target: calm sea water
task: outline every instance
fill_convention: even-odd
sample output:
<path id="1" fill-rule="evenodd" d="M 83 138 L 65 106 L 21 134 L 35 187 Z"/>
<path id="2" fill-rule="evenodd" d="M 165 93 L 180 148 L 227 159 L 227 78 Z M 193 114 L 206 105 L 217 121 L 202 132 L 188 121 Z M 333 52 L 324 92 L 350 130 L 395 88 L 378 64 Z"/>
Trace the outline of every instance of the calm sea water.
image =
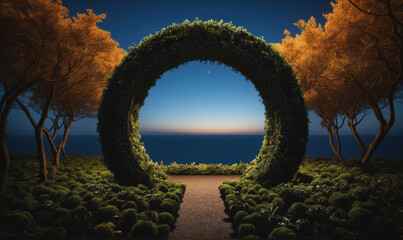
<path id="1" fill-rule="evenodd" d="M 154 161 L 168 164 L 173 162 L 182 163 L 218 163 L 229 164 L 243 162 L 250 162 L 258 153 L 261 147 L 263 135 L 142 135 L 142 140 L 146 148 L 147 152 Z M 89 156 L 98 155 L 102 155 L 101 148 L 97 135 L 87 135 L 83 136 L 73 135 L 68 138 L 66 149 L 67 155 L 84 155 Z M 403 159 L 403 136 L 395 135 L 389 135 L 381 144 L 375 154 L 376 157 L 395 158 Z M 307 145 L 306 156 L 334 156 L 328 143 L 328 136 L 322 135 L 310 135 Z M 9 136 L 8 143 L 10 153 L 36 153 L 36 145 L 34 136 Z M 353 137 L 345 135 L 341 136 L 342 146 L 342 151 L 345 158 L 356 157 L 360 155 L 359 149 Z M 368 144 L 374 136 L 363 136 L 363 140 Z M 50 154 L 50 150 L 45 141 L 46 154 Z"/>

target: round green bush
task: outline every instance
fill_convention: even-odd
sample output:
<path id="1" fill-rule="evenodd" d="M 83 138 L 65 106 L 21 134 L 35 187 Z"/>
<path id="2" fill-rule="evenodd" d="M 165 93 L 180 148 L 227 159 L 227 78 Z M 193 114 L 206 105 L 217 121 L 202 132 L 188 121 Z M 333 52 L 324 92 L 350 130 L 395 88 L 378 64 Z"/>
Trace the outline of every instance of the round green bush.
<path id="1" fill-rule="evenodd" d="M 181 200 L 177 195 L 171 192 L 167 192 L 169 193 L 164 194 L 163 198 L 166 199 L 164 198 L 169 198 L 174 200 L 178 203 L 176 204 L 180 204 Z"/>
<path id="2" fill-rule="evenodd" d="M 90 211 L 95 211 L 99 208 L 104 205 L 104 203 L 101 198 L 95 197 L 93 198 L 89 201 L 88 200 L 87 207 Z"/>
<path id="3" fill-rule="evenodd" d="M 249 235 L 254 235 L 256 230 L 256 229 L 254 225 L 249 223 L 247 223 L 239 225 L 238 230 L 238 236 L 241 238 L 243 238 Z"/>
<path id="4" fill-rule="evenodd" d="M 107 205 L 109 206 L 102 207 L 97 210 L 96 215 L 98 220 L 103 221 L 107 221 L 112 219 L 115 215 L 119 215 L 119 211 L 116 206 L 111 205 Z"/>
<path id="5" fill-rule="evenodd" d="M 356 200 L 365 201 L 367 200 L 369 195 L 368 192 L 369 192 L 367 188 L 360 186 L 359 186 L 355 188 L 350 190 L 349 193 L 352 197 L 352 198 Z"/>
<path id="6" fill-rule="evenodd" d="M 33 219 L 32 214 L 26 211 L 17 210 L 13 210 L 8 213 L 6 217 L 6 224 L 15 229 L 18 231 L 24 231 L 31 227 L 33 223 Z"/>
<path id="7" fill-rule="evenodd" d="M 128 208 L 122 211 L 123 220 L 126 224 L 133 225 L 137 220 L 137 210 L 132 208 Z"/>
<path id="8" fill-rule="evenodd" d="M 94 228 L 92 232 L 91 237 L 98 239 L 103 239 L 105 238 L 112 239 L 114 238 L 114 234 L 113 229 L 111 225 L 106 223 L 101 223 L 94 227 Z"/>
<path id="9" fill-rule="evenodd" d="M 158 238 L 161 239 L 167 239 L 169 237 L 170 227 L 170 226 L 166 224 L 161 224 L 163 225 L 158 225 Z"/>
<path id="10" fill-rule="evenodd" d="M 159 209 L 162 202 L 162 201 L 161 197 L 157 196 L 154 196 L 149 199 L 149 203 L 150 209 L 155 210 Z"/>
<path id="11" fill-rule="evenodd" d="M 297 170 L 305 152 L 308 133 L 308 120 L 301 88 L 291 67 L 279 53 L 262 39 L 254 36 L 242 28 L 237 28 L 231 24 L 213 21 L 202 22 L 198 20 L 192 22 L 186 21 L 181 24 L 175 24 L 142 40 L 138 46 L 132 47 L 131 51 L 115 69 L 108 82 L 103 94 L 98 114 L 98 130 L 104 159 L 110 169 L 114 174 L 117 180 L 126 185 L 135 185 L 140 183 L 150 185 L 157 178 L 166 177 L 151 160 L 141 142 L 139 122 L 140 109 L 144 102 L 149 90 L 164 73 L 189 61 L 200 60 L 218 61 L 231 67 L 242 74 L 254 84 L 261 97 L 266 110 L 265 135 L 261 150 L 244 174 L 245 178 L 252 179 L 264 184 L 273 186 L 291 179 Z"/>
<path id="12" fill-rule="evenodd" d="M 372 215 L 370 211 L 360 207 L 354 207 L 356 208 L 352 208 L 348 213 L 348 217 L 352 224 L 356 226 L 368 226 L 370 223 L 372 219 Z"/>
<path id="13" fill-rule="evenodd" d="M 325 197 L 325 196 L 321 196 L 316 200 L 316 204 L 317 203 L 326 207 L 329 206 L 330 202 L 329 202 L 328 198 Z"/>
<path id="14" fill-rule="evenodd" d="M 162 212 L 166 212 L 170 213 L 175 216 L 176 214 L 177 216 L 178 206 L 178 205 L 175 200 L 169 199 L 164 199 L 162 202 L 160 207 L 161 211 Z"/>
<path id="15" fill-rule="evenodd" d="M 255 234 L 262 237 L 268 234 L 267 230 L 268 230 L 267 224 L 268 222 L 267 218 L 257 212 L 254 212 L 244 217 L 241 222 L 242 224 L 249 223 L 254 225 L 255 229 Z"/>
<path id="16" fill-rule="evenodd" d="M 307 212 L 308 208 L 305 203 L 299 202 L 295 202 L 297 203 L 293 203 L 291 207 L 288 209 L 288 213 L 294 221 L 295 220 L 302 219 L 306 217 Z"/>
<path id="17" fill-rule="evenodd" d="M 172 226 L 174 222 L 174 217 L 171 213 L 165 212 L 161 212 L 160 214 L 159 212 L 158 219 L 158 224 L 166 224 L 170 226 Z"/>
<path id="18" fill-rule="evenodd" d="M 320 205 L 312 205 L 311 207 L 310 205 L 307 211 L 307 218 L 312 221 L 324 222 L 328 221 L 329 217 L 329 214 L 327 210 L 324 206 Z"/>
<path id="19" fill-rule="evenodd" d="M 83 200 L 79 195 L 74 194 L 70 196 L 67 199 L 62 202 L 62 206 L 68 208 L 68 209 L 72 209 L 78 206 Z"/>
<path id="20" fill-rule="evenodd" d="M 272 201 L 273 204 L 280 209 L 280 210 L 284 208 L 284 200 L 280 197 L 275 197 Z"/>
<path id="21" fill-rule="evenodd" d="M 130 208 L 137 209 L 137 205 L 136 202 L 132 201 L 127 201 L 124 205 L 123 203 L 122 209 L 126 209 Z"/>
<path id="22" fill-rule="evenodd" d="M 292 230 L 285 227 L 278 227 L 280 228 L 275 228 L 270 234 L 268 238 L 268 239 L 273 240 L 290 240 L 297 239 L 297 237 L 295 233 Z"/>
<path id="23" fill-rule="evenodd" d="M 349 209 L 351 206 L 352 201 L 351 200 L 349 197 L 349 195 L 341 192 L 333 192 L 329 198 L 329 200 L 330 204 L 334 205 L 343 209 Z"/>
<path id="24" fill-rule="evenodd" d="M 152 239 L 157 238 L 158 234 L 158 229 L 156 224 L 150 221 L 139 220 L 134 226 L 131 236 L 131 238 L 144 239 Z"/>
<path id="25" fill-rule="evenodd" d="M 248 235 L 243 238 L 245 240 L 257 240 L 261 239 L 261 238 L 255 235 L 251 234 L 252 235 Z"/>
<path id="26" fill-rule="evenodd" d="M 137 210 L 140 212 L 146 211 L 149 210 L 149 203 L 147 201 L 143 200 L 140 200 L 136 201 L 137 206 Z"/>
<path id="27" fill-rule="evenodd" d="M 235 215 L 234 217 L 234 221 L 233 223 L 235 227 L 239 226 L 241 223 L 244 217 L 248 215 L 249 214 L 245 211 L 241 210 L 242 211 L 238 211 Z"/>

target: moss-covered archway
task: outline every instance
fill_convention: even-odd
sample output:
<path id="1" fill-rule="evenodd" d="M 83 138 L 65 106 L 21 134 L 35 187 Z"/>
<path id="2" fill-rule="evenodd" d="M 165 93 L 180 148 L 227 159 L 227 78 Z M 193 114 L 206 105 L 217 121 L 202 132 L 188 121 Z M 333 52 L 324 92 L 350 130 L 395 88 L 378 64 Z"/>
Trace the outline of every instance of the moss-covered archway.
<path id="1" fill-rule="evenodd" d="M 308 131 L 308 121 L 301 89 L 299 84 L 289 64 L 269 45 L 263 39 L 254 36 L 241 27 L 236 27 L 229 23 L 218 22 L 211 20 L 206 22 L 196 21 L 192 22 L 186 21 L 180 24 L 174 24 L 142 40 L 139 45 L 132 47 L 130 52 L 116 68 L 109 80 L 107 87 L 104 91 L 98 115 L 98 129 L 102 146 L 102 151 L 106 162 L 118 181 L 124 184 L 133 185 L 141 183 L 149 185 L 164 174 L 150 159 L 140 141 L 139 128 L 139 113 L 150 88 L 155 85 L 156 81 L 165 72 L 192 60 L 211 61 L 217 61 L 232 67 L 234 71 L 238 71 L 253 83 L 260 95 L 266 110 L 265 135 L 262 147 L 258 155 L 244 174 L 244 177 L 256 180 L 265 185 L 274 185 L 290 179 L 296 171 L 305 153 Z"/>

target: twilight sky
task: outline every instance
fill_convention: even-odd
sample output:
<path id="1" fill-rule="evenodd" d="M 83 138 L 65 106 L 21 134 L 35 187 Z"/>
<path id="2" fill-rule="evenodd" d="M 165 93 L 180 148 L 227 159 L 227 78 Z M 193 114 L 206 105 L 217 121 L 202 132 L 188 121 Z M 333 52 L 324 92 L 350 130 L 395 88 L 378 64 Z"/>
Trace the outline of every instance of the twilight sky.
<path id="1" fill-rule="evenodd" d="M 156 86 L 151 89 L 140 114 L 141 129 L 142 133 L 202 133 L 206 134 L 223 133 L 237 133 L 246 134 L 263 133 L 264 117 L 264 109 L 259 96 L 253 85 L 240 74 L 232 71 L 229 67 L 215 63 L 190 62 L 166 73 L 157 82 Z M 210 19 L 230 21 L 237 26 L 243 26 L 251 33 L 257 36 L 263 36 L 266 42 L 271 43 L 281 42 L 284 29 L 289 29 L 293 36 L 300 31 L 292 24 L 301 19 L 307 20 L 313 15 L 320 23 L 324 23 L 323 13 L 327 13 L 331 11 L 330 1 L 326 0 L 242 0 L 209 1 L 151 0 L 144 1 L 132 0 L 64 0 L 63 4 L 70 10 L 70 16 L 84 12 L 88 9 L 93 9 L 96 14 L 106 13 L 107 17 L 99 26 L 110 32 L 113 39 L 119 42 L 120 46 L 126 50 L 133 44 L 138 44 L 142 38 L 174 23 L 180 23 L 187 19 L 191 21 L 198 17 L 202 22 Z M 29 135 L 34 134 L 32 128 L 23 112 L 18 110 L 13 110 L 9 117 L 9 135 Z M 72 125 L 71 134 L 96 134 L 96 119 L 82 119 Z M 403 134 L 403 101 L 396 101 L 396 122 L 390 134 Z M 377 130 L 377 120 L 372 116 L 368 116 L 358 129 L 363 134 L 374 134 Z M 314 113 L 310 112 L 310 134 L 328 134 L 320 125 L 320 120 Z M 341 134 L 351 134 L 347 128 L 342 128 Z"/>

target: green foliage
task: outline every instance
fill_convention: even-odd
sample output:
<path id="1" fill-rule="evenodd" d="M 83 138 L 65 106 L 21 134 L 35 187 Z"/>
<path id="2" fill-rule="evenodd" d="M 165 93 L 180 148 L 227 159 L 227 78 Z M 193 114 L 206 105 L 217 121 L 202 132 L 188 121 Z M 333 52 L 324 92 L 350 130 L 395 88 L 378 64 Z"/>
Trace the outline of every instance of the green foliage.
<path id="1" fill-rule="evenodd" d="M 104 239 L 105 238 L 112 239 L 114 238 L 113 227 L 110 225 L 112 224 L 102 223 L 96 226 L 95 226 L 92 232 L 91 236 L 94 238 Z"/>
<path id="2" fill-rule="evenodd" d="M 246 224 L 241 224 L 238 228 L 238 236 L 241 238 L 243 238 L 249 235 L 253 235 L 254 234 L 256 230 L 254 225 L 253 224 L 245 223 Z"/>
<path id="3" fill-rule="evenodd" d="M 253 235 L 264 239 L 271 235 L 271 238 L 282 238 L 272 230 L 281 227 L 294 231 L 302 239 L 320 239 L 359 238 L 363 239 L 374 238 L 384 238 L 399 239 L 399 229 L 392 227 L 402 221 L 398 209 L 403 209 L 402 185 L 403 173 L 403 161 L 399 160 L 380 161 L 372 158 L 365 166 L 355 159 L 351 159 L 342 164 L 333 158 L 311 158 L 307 157 L 302 163 L 298 171 L 313 177 L 311 182 L 305 182 L 295 178 L 290 182 L 269 188 L 265 188 L 254 182 L 243 179 L 234 181 L 226 181 L 219 188 L 226 210 L 233 224 L 233 228 L 239 230 L 239 226 L 243 223 L 251 224 L 255 227 Z M 294 233 L 284 238 L 295 238 Z M 267 232 L 260 232 L 263 228 Z"/>
<path id="4" fill-rule="evenodd" d="M 140 220 L 135 225 L 133 229 L 132 236 L 140 239 L 153 239 L 157 238 L 158 234 L 158 228 L 156 224 L 150 221 L 146 221 Z"/>
<path id="5" fill-rule="evenodd" d="M 44 238 L 55 239 L 62 238 L 73 239 L 126 238 L 130 237 L 139 238 L 132 231 L 135 224 L 140 220 L 153 222 L 155 227 L 158 222 L 159 213 L 163 213 L 170 216 L 164 219 L 172 228 L 168 227 L 168 232 L 163 232 L 166 227 L 161 223 L 162 233 L 166 236 L 173 227 L 179 206 L 176 200 L 181 201 L 186 187 L 183 182 L 174 182 L 163 180 L 153 188 L 141 185 L 135 187 L 119 185 L 111 176 L 111 172 L 107 168 L 100 157 L 70 157 L 64 161 L 54 179 L 40 183 L 37 171 L 37 162 L 34 155 L 12 155 L 9 178 L 7 184 L 8 191 L 0 195 L 0 239 L 40 239 Z M 173 205 L 170 214 L 165 212 L 159 205 L 163 202 Z M 24 176 L 32 176 L 32 178 L 25 177 L 21 179 L 21 172 L 25 172 Z M 160 191 L 165 187 L 167 195 Z"/>
<path id="6" fill-rule="evenodd" d="M 306 205 L 304 203 L 300 202 L 295 202 L 297 203 L 293 203 L 291 207 L 288 210 L 288 214 L 290 214 L 291 218 L 295 220 L 302 219 L 306 217 L 308 209 Z"/>
<path id="7" fill-rule="evenodd" d="M 109 80 L 103 95 L 98 114 L 98 130 L 103 153 L 106 162 L 118 181 L 127 185 L 143 183 L 150 186 L 156 183 L 161 178 L 166 178 L 164 168 L 151 161 L 141 141 L 139 122 L 140 109 L 144 102 L 149 90 L 164 73 L 187 62 L 196 60 L 205 61 L 217 61 L 231 67 L 242 74 L 254 84 L 261 97 L 266 110 L 265 135 L 261 149 L 257 157 L 252 161 L 244 172 L 244 178 L 255 180 L 267 186 L 273 186 L 291 179 L 295 173 L 305 153 L 308 131 L 308 120 L 301 88 L 292 69 L 282 56 L 261 38 L 255 37 L 242 28 L 238 28 L 229 23 L 217 22 L 212 20 L 205 22 L 197 20 L 193 22 L 186 21 L 180 24 L 175 24 L 143 39 L 137 46 L 131 48 L 131 51 L 115 69 Z M 222 170 L 218 168 L 210 171 L 216 174 Z M 198 167 L 203 173 L 205 165 Z M 207 166 L 211 169 L 216 166 Z"/>
<path id="8" fill-rule="evenodd" d="M 172 226 L 174 222 L 174 217 L 171 213 L 165 212 L 163 212 L 158 215 L 158 224 L 168 224 L 166 225 Z"/>
<path id="9" fill-rule="evenodd" d="M 102 222 L 105 221 L 113 220 L 112 219 L 114 216 L 119 214 L 119 210 L 114 206 L 110 205 L 108 206 L 107 206 L 99 208 L 97 212 L 96 213 L 97 218 Z"/>
<path id="10" fill-rule="evenodd" d="M 281 227 L 274 229 L 269 236 L 269 238 L 267 239 L 274 240 L 290 240 L 297 239 L 297 237 L 295 233 L 290 229 L 284 227 Z"/>
<path id="11" fill-rule="evenodd" d="M 349 195 L 341 192 L 333 192 L 329 199 L 329 202 L 333 205 L 334 205 L 343 209 L 348 209 L 351 205 L 352 202 L 350 198 L 349 199 Z"/>
<path id="12" fill-rule="evenodd" d="M 215 164 L 202 164 L 204 163 L 197 164 L 193 163 L 189 164 L 178 164 L 175 162 L 168 165 L 159 164 L 164 169 L 167 174 L 172 175 L 242 175 L 245 171 L 249 164 L 243 163 L 236 163 L 231 165 Z"/>
<path id="13" fill-rule="evenodd" d="M 177 213 L 178 209 L 178 205 L 176 201 L 168 198 L 169 199 L 164 199 L 161 204 L 161 210 L 162 212 L 166 212 L 170 213 L 175 216 Z"/>
<path id="14" fill-rule="evenodd" d="M 169 235 L 170 230 L 170 226 L 166 224 L 161 224 L 163 225 L 158 225 L 158 238 L 161 239 L 167 239 Z"/>

